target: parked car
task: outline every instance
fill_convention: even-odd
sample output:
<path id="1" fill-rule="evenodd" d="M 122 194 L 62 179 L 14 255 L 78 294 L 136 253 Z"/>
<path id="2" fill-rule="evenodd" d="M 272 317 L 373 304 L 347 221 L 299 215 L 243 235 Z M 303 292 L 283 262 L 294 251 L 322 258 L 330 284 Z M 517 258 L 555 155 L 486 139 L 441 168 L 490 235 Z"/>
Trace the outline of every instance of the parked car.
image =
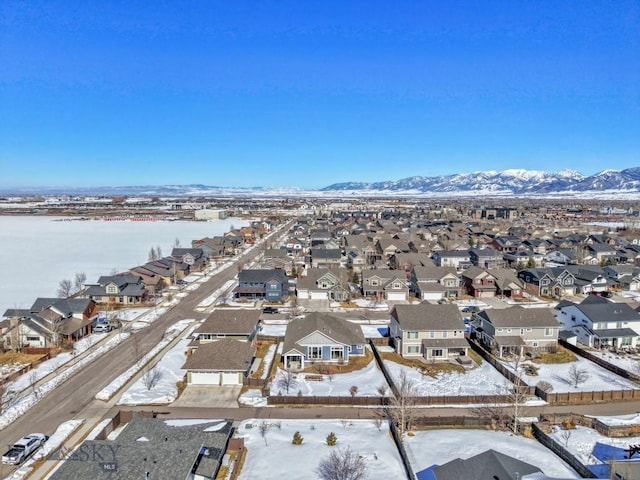
<path id="1" fill-rule="evenodd" d="M 110 332 L 113 328 L 110 324 L 106 323 L 97 323 L 93 329 L 93 332 L 98 333 L 106 333 Z"/>
<path id="2" fill-rule="evenodd" d="M 274 307 L 264 307 L 262 311 L 263 313 L 268 314 L 273 314 L 278 313 L 278 309 Z"/>
<path id="3" fill-rule="evenodd" d="M 41 433 L 33 433 L 23 437 L 14 444 L 2 457 L 2 463 L 17 465 L 24 461 L 41 446 L 48 440 L 48 436 Z"/>

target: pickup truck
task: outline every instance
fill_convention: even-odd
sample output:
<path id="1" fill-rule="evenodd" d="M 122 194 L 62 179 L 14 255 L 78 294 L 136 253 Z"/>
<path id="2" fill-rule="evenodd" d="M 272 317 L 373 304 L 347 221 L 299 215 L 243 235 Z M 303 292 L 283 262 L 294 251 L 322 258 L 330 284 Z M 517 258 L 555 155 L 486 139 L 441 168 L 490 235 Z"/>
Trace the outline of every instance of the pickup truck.
<path id="1" fill-rule="evenodd" d="M 48 436 L 41 433 L 32 433 L 18 440 L 2 457 L 2 463 L 17 465 L 21 463 L 29 457 L 34 452 L 48 440 Z"/>

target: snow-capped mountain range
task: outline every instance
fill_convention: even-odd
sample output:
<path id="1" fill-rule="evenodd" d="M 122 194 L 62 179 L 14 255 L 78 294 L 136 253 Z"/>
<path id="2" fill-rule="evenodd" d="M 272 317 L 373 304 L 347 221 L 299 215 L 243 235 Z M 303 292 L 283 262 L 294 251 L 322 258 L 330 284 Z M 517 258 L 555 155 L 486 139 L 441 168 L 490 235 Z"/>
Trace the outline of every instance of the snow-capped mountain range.
<path id="1" fill-rule="evenodd" d="M 556 173 L 531 170 L 513 169 L 502 171 L 486 171 L 430 177 L 416 176 L 394 181 L 385 181 L 372 183 L 352 182 L 334 184 L 322 189 L 323 192 L 355 191 L 398 192 L 428 194 L 491 194 L 534 195 L 613 191 L 640 192 L 640 168 L 630 168 L 621 171 L 606 170 L 588 177 L 574 170 L 563 170 Z"/>
<path id="2" fill-rule="evenodd" d="M 432 177 L 416 176 L 393 181 L 384 181 L 371 183 L 357 182 L 336 183 L 318 190 L 295 187 L 225 187 L 200 184 L 182 185 L 159 185 L 103 187 L 65 187 L 25 188 L 16 189 L 0 188 L 0 194 L 9 195 L 83 195 L 106 196 L 120 195 L 135 196 L 184 197 L 307 197 L 314 196 L 337 197 L 414 196 L 443 197 L 497 196 L 578 197 L 600 198 L 619 199 L 640 199 L 640 168 L 629 168 L 624 170 L 605 170 L 591 176 L 585 176 L 575 170 L 563 170 L 555 173 L 534 170 L 512 169 L 501 171 L 481 171 Z"/>

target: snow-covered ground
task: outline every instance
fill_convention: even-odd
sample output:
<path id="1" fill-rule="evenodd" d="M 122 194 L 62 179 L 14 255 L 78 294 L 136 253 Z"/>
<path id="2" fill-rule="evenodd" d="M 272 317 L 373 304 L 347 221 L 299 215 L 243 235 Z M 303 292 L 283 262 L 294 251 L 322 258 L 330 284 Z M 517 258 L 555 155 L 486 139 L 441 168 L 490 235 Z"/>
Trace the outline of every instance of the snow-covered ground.
<path id="1" fill-rule="evenodd" d="M 269 347 L 262 360 L 263 364 L 263 370 L 261 376 L 262 379 L 266 379 L 268 376 L 275 356 L 277 345 L 272 343 Z"/>
<path id="2" fill-rule="evenodd" d="M 636 445 L 640 444 L 640 436 L 614 438 L 605 436 L 593 429 L 577 425 L 575 429 L 564 430 L 558 426 L 554 426 L 554 431 L 549 435 L 557 442 L 567 449 L 571 453 L 582 463 L 586 465 L 590 465 L 603 463 L 592 455 L 593 449 L 596 443 L 601 443 L 614 446 L 625 449 L 632 445 Z"/>
<path id="3" fill-rule="evenodd" d="M 278 367 L 276 377 L 271 384 L 270 391 L 270 395 L 276 395 L 280 392 L 283 395 L 296 396 L 300 390 L 304 396 L 350 396 L 350 390 L 352 386 L 357 386 L 357 396 L 380 396 L 378 390 L 382 385 L 388 392 L 388 386 L 382 373 L 377 366 L 373 360 L 364 368 L 353 372 L 333 375 L 322 375 L 323 381 L 310 380 L 306 380 L 304 373 L 297 374 L 295 385 L 291 385 L 288 394 L 285 388 L 279 384 L 279 380 L 284 372 Z"/>
<path id="4" fill-rule="evenodd" d="M 404 444 L 413 470 L 420 477 L 419 473 L 434 465 L 442 465 L 457 458 L 466 459 L 490 449 L 494 450 L 539 467 L 541 471 L 550 476 L 564 478 L 580 478 L 573 470 L 558 457 L 534 439 L 529 439 L 506 432 L 474 429 L 470 430 L 456 429 L 417 431 L 414 436 L 405 436 Z"/>
<path id="5" fill-rule="evenodd" d="M 590 353 L 601 358 L 611 364 L 615 365 L 628 371 L 628 372 L 640 375 L 640 355 L 621 355 L 614 353 L 605 351 L 589 350 Z"/>
<path id="6" fill-rule="evenodd" d="M 222 295 L 234 285 L 238 281 L 234 280 L 229 280 L 221 287 L 203 300 L 198 304 L 198 309 L 204 309 L 214 304 L 218 299 Z"/>
<path id="7" fill-rule="evenodd" d="M 462 373 L 455 372 L 441 373 L 434 377 L 424 375 L 415 368 L 405 366 L 389 360 L 384 360 L 384 364 L 393 379 L 399 379 L 402 371 L 406 372 L 407 378 L 415 384 L 419 396 L 446 396 L 469 395 L 494 395 L 505 394 L 511 386 L 507 379 L 488 363 L 484 362 L 478 367 L 466 370 Z"/>
<path id="8" fill-rule="evenodd" d="M 188 327 L 194 320 L 192 319 L 184 319 L 177 322 L 166 330 L 163 339 L 149 352 L 144 356 L 135 364 L 96 394 L 95 398 L 99 400 L 108 401 L 125 384 L 174 339 Z"/>
<path id="9" fill-rule="evenodd" d="M 125 340 L 131 334 L 127 333 L 118 333 L 102 344 L 93 349 L 84 357 L 74 362 L 69 367 L 58 373 L 52 378 L 41 384 L 34 390 L 27 393 L 12 401 L 11 405 L 4 410 L 0 416 L 0 431 L 14 421 L 42 399 L 46 395 L 81 369 L 113 347 Z"/>
<path id="10" fill-rule="evenodd" d="M 533 386 L 537 384 L 541 381 L 549 382 L 553 387 L 553 392 L 563 393 L 567 392 L 590 391 L 602 391 L 632 389 L 636 389 L 640 387 L 632 381 L 619 376 L 588 360 L 581 357 L 577 357 L 577 361 L 573 362 L 554 364 L 534 364 L 538 369 L 537 375 L 533 376 L 527 376 L 519 369 L 521 378 L 528 384 Z M 588 377 L 576 387 L 571 379 L 570 370 L 574 364 L 578 369 L 584 369 L 587 373 Z M 510 363 L 504 362 L 502 363 L 513 371 L 515 366 Z"/>
<path id="11" fill-rule="evenodd" d="M 122 395 L 116 404 L 121 405 L 159 405 L 172 403 L 177 398 L 178 392 L 176 383 L 184 378 L 187 370 L 180 369 L 186 360 L 186 349 L 191 340 L 190 333 L 174 345 L 155 366 L 160 376 L 158 382 L 151 388 L 147 388 L 144 375 L 134 382 Z"/>
<path id="12" fill-rule="evenodd" d="M 207 222 L 175 221 L 140 222 L 70 221 L 54 221 L 63 217 L 33 216 L 0 216 L 0 265 L 11 265 L 15 260 L 15 251 L 47 252 L 47 269 L 38 268 L 43 258 L 37 255 L 25 256 L 19 269 L 0 269 L 0 313 L 9 308 L 29 308 L 37 297 L 54 297 L 60 280 L 67 278 L 72 279 L 76 272 L 85 272 L 89 283 L 97 281 L 100 276 L 107 275 L 113 270 L 124 271 L 146 262 L 150 248 L 160 245 L 163 255 L 169 255 L 177 237 L 185 245 L 190 245 L 191 240 L 223 234 L 233 226 L 239 228 L 249 224 L 248 220 L 232 218 Z M 33 275 L 33 271 L 38 271 L 38 275 Z"/>
<path id="13" fill-rule="evenodd" d="M 405 478 L 404 468 L 386 423 L 382 423 L 379 428 L 373 420 L 351 420 L 347 421 L 320 419 L 296 420 L 266 420 L 268 425 L 264 439 L 259 427 L 263 420 L 253 419 L 244 421 L 239 426 L 236 436 L 244 439 L 247 455 L 239 479 L 244 480 L 272 478 L 305 479 L 316 478 L 315 471 L 321 461 L 330 455 L 333 449 L 344 449 L 348 447 L 363 458 L 367 467 L 367 480 L 384 480 Z M 326 443 L 326 438 L 332 432 L 337 436 L 337 444 L 330 448 Z M 302 445 L 292 445 L 292 438 L 297 430 L 304 439 Z"/>

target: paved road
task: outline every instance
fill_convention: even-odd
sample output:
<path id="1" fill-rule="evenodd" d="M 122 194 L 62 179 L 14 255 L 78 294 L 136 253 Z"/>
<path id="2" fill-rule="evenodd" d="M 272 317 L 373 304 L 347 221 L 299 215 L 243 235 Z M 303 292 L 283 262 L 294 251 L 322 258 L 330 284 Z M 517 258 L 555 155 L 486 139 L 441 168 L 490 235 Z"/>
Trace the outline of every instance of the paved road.
<path id="1" fill-rule="evenodd" d="M 95 394 L 128 369 L 136 360 L 133 335 L 105 353 L 55 389 L 0 433 L 0 448 L 4 448 L 23 436 L 31 432 L 41 432 L 51 435 L 61 423 L 74 418 L 87 418 L 79 413 L 92 404 Z M 192 318 L 201 319 L 209 314 L 194 311 L 195 307 L 237 274 L 235 264 L 206 280 L 199 288 L 180 300 L 178 304 L 147 327 L 134 334 L 138 339 L 138 351 L 140 355 L 146 354 L 161 340 L 166 329 L 179 320 Z M 249 263 L 259 254 L 260 248 L 254 248 L 250 252 L 242 254 L 237 258 L 238 262 Z M 5 476 L 14 469 L 0 464 L 0 475 Z M 109 407 L 105 404 L 105 413 Z"/>

